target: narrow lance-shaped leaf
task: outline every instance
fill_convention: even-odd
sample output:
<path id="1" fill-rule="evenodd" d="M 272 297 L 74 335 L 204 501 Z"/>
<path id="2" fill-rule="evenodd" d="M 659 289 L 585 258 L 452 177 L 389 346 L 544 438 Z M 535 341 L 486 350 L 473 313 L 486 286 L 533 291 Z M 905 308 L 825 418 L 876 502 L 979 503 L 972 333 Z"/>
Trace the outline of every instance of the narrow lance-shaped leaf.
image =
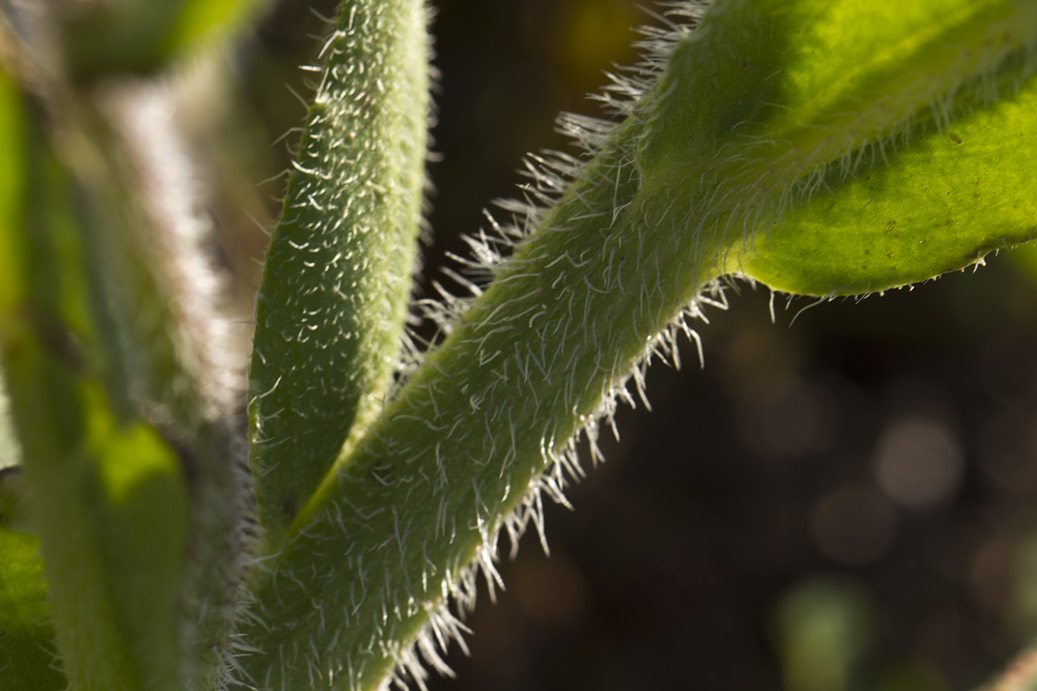
<path id="1" fill-rule="evenodd" d="M 253 441 L 252 457 L 260 515 L 271 541 L 275 543 L 327 474 L 353 429 L 361 431 L 380 408 L 399 358 L 411 287 L 421 210 L 428 111 L 428 57 L 424 0 L 349 0 L 323 50 L 325 65 L 317 71 L 320 79 L 289 181 L 281 219 L 273 235 L 258 298 L 249 391 Z"/>
<path id="2" fill-rule="evenodd" d="M 5 214 L 0 235 L 0 351 L 16 429 L 23 455 L 22 475 L 31 500 L 29 518 L 32 529 L 39 536 L 58 647 L 71 688 L 137 689 L 145 688 L 177 690 L 181 687 L 177 611 L 185 550 L 186 501 L 180 463 L 176 454 L 150 424 L 122 413 L 105 386 L 111 366 L 99 353 L 90 297 L 97 288 L 70 204 L 68 177 L 47 150 L 40 131 L 28 117 L 23 128 L 2 129 L 3 136 L 18 136 L 5 150 L 22 151 L 26 181 L 14 213 Z M 14 581 L 5 581 L 10 598 L 13 587 L 25 588 L 25 578 L 39 575 L 27 567 L 23 540 Z M 5 536 L 4 550 L 20 546 Z M 39 680 L 51 683 L 41 669 Z"/>
<path id="3" fill-rule="evenodd" d="M 164 436 L 173 440 L 185 469 L 190 502 L 187 561 L 183 577 L 178 615 L 185 685 L 205 687 L 216 683 L 230 659 L 246 543 L 250 541 L 247 517 L 251 510 L 246 463 L 244 401 L 238 380 L 241 362 L 235 362 L 233 343 L 216 307 L 220 286 L 200 247 L 209 226 L 194 211 L 203 201 L 191 186 L 191 161 L 185 158 L 173 121 L 171 92 L 165 85 L 130 83 L 108 89 L 94 101 L 83 102 L 78 135 L 89 134 L 94 147 L 83 144 L 75 161 L 78 182 L 86 188 L 89 203 L 81 224 L 92 249 L 91 260 L 106 267 L 99 282 L 108 319 L 104 321 L 105 347 L 120 364 L 119 374 L 128 384 L 128 408 L 159 426 Z"/>
<path id="4" fill-rule="evenodd" d="M 33 34 L 9 34 L 14 65 L 47 65 L 37 74 L 19 74 L 32 93 L 47 135 L 37 157 L 53 170 L 55 181 L 37 181 L 37 186 L 51 194 L 61 222 L 43 216 L 44 203 L 30 209 L 47 230 L 25 235 L 39 240 L 38 248 L 15 232 L 10 241 L 27 247 L 11 251 L 11 262 L 24 261 L 30 269 L 21 284 L 12 286 L 13 296 L 35 285 L 64 287 L 70 294 L 48 306 L 52 311 L 78 305 L 74 320 L 63 313 L 54 321 L 76 332 L 78 359 L 88 359 L 94 366 L 64 372 L 71 379 L 103 379 L 105 404 L 118 423 L 130 427 L 137 423 L 160 434 L 177 458 L 189 496 L 185 569 L 168 573 L 181 579 L 174 613 L 177 643 L 162 650 L 179 664 L 176 674 L 161 674 L 190 686 L 214 685 L 228 662 L 238 599 L 250 501 L 245 454 L 244 398 L 234 363 L 233 348 L 213 306 L 221 289 L 201 250 L 207 224 L 197 216 L 205 201 L 193 185 L 191 163 L 176 136 L 170 84 L 125 79 L 94 87 L 74 88 Z M 32 272 L 47 265 L 51 244 L 65 250 L 62 281 L 38 278 Z M 214 22 L 240 3 L 215 3 L 209 11 Z M 180 528 L 176 514 L 182 507 L 172 508 L 169 521 Z M 75 215 L 63 195 L 76 200 Z"/>
<path id="5" fill-rule="evenodd" d="M 249 642 L 269 654 L 244 659 L 245 670 L 263 690 L 295 686 L 372 690 L 400 663 L 400 674 L 423 677 L 415 651 L 440 668 L 439 647 L 462 628 L 443 607 L 450 594 L 469 604 L 474 594 L 473 558 L 492 581 L 498 531 L 519 534 L 531 520 L 541 527 L 540 491 L 559 499 L 569 476 L 580 475 L 572 440 L 581 429 L 594 441 L 600 416 L 610 418 L 618 401 L 633 402 L 630 380 L 642 395 L 643 368 L 654 353 L 670 353 L 677 334 L 713 295 L 710 282 L 725 272 L 767 267 L 750 251 L 756 242 L 779 241 L 781 228 L 811 228 L 797 214 L 822 216 L 854 179 L 887 169 L 890 176 L 914 162 L 896 152 L 930 147 L 931 137 L 967 129 L 972 147 L 992 146 L 1006 131 L 970 125 L 985 116 L 1025 128 L 1019 108 L 1037 88 L 1031 47 L 1037 36 L 1037 4 L 1007 0 L 913 0 L 890 5 L 850 0 L 733 0 L 712 6 L 695 32 L 672 26 L 650 47 L 655 84 L 622 83 L 640 99 L 620 107 L 628 118 L 616 127 L 582 119 L 577 130 L 597 155 L 583 166 L 563 156 L 538 169 L 529 196 L 547 198 L 562 188 L 560 174 L 574 178 L 555 205 L 523 215 L 480 249 L 496 279 L 472 304 L 349 456 L 341 471 L 296 520 L 298 528 L 256 586 L 257 620 L 245 630 Z M 953 222 L 974 231 L 971 250 L 951 253 L 959 259 L 1025 238 L 1034 228 L 1032 185 L 1025 179 L 1000 189 L 984 189 L 1005 212 L 995 234 L 988 233 L 989 216 L 961 213 Z M 920 203 L 943 204 L 924 196 L 927 181 L 942 175 L 942 159 L 919 157 L 917 174 L 905 177 Z M 855 215 L 841 213 L 826 246 L 859 242 Z M 913 281 L 960 265 L 954 260 L 900 278 Z M 674 16 L 695 19 L 695 3 L 681 3 Z M 955 194 L 969 196 L 975 186 L 958 176 Z M 514 253 L 501 264 L 491 258 L 513 246 Z M 1028 153 L 1005 163 L 1027 164 Z M 536 230 L 515 244 L 525 226 Z M 819 294 L 844 290 L 830 283 Z"/>

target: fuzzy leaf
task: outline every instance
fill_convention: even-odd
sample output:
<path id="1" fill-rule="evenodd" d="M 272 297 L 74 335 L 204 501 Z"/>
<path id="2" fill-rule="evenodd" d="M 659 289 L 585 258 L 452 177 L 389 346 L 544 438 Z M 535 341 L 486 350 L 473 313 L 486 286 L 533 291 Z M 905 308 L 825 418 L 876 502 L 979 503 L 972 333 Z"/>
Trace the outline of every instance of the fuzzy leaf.
<path id="1" fill-rule="evenodd" d="M 89 250 L 89 266 L 98 295 L 91 304 L 94 324 L 105 338 L 99 345 L 124 416 L 151 421 L 174 448 L 183 467 L 190 502 L 187 561 L 181 584 L 178 623 L 185 685 L 204 687 L 216 684 L 228 662 L 242 579 L 243 559 L 251 509 L 250 485 L 245 467 L 244 406 L 238 390 L 240 374 L 223 317 L 217 310 L 219 284 L 201 249 L 206 227 L 193 212 L 200 199 L 192 194 L 192 161 L 185 157 L 172 116 L 168 91 L 160 85 L 131 85 L 107 90 L 107 98 L 81 102 L 78 134 L 86 140 L 74 156 L 65 151 L 83 199 L 78 223 Z"/>
<path id="2" fill-rule="evenodd" d="M 825 141 L 856 141 L 854 149 L 798 185 L 811 188 L 733 246 L 724 268 L 751 276 L 780 291 L 817 296 L 866 294 L 918 282 L 975 263 L 990 251 L 1030 240 L 1037 234 L 1037 197 L 1031 181 L 1037 177 L 1037 149 L 1030 140 L 1037 129 L 1037 82 L 1032 78 L 1037 60 L 1037 4 L 1013 2 L 942 2 L 930 4 L 941 11 L 934 19 L 913 11 L 914 22 L 900 24 L 900 6 L 894 16 L 886 16 L 891 8 L 871 3 L 841 9 L 833 4 L 829 31 L 815 28 L 813 35 L 837 35 L 835 20 L 849 19 L 843 42 L 861 49 L 844 51 L 855 59 L 826 81 L 818 74 L 831 69 L 831 64 L 797 60 L 781 74 L 782 82 L 804 85 L 804 91 L 762 128 L 761 137 L 779 139 L 797 130 L 785 124 L 796 108 L 806 111 L 848 112 L 842 130 L 820 118 L 806 124 L 824 132 L 827 139 L 784 149 L 819 157 Z M 875 103 L 906 116 L 906 121 L 869 126 L 865 103 Z M 887 31 L 880 48 L 860 39 L 861 28 L 877 23 L 899 28 Z M 935 75 L 947 75 L 948 94 L 916 101 L 914 93 L 942 80 Z M 895 56 L 923 56 L 915 70 L 894 71 Z M 798 40 L 795 53 L 818 54 L 827 48 Z M 817 91 L 840 105 L 819 109 Z"/>
<path id="3" fill-rule="evenodd" d="M 387 393 L 397 363 L 410 294 L 420 217 L 428 112 L 426 13 L 421 0 L 352 0 L 343 4 L 342 14 L 325 48 L 326 62 L 289 183 L 281 219 L 272 240 L 259 293 L 249 389 L 253 465 L 261 520 L 274 544 L 327 475 L 352 429 L 363 431 Z"/>
<path id="4" fill-rule="evenodd" d="M 1037 194 L 1026 189 L 1037 176 L 1037 150 L 1026 144 L 1032 132 L 1037 131 L 1037 84 L 1030 83 L 1024 90 L 995 109 L 977 111 L 957 122 L 952 132 L 933 132 L 912 142 L 909 148 L 887 155 L 895 166 L 873 165 L 855 179 L 833 183 L 833 192 L 814 196 L 810 202 L 787 212 L 781 220 L 755 234 L 750 252 L 733 252 L 730 265 L 778 290 L 814 296 L 847 295 L 875 292 L 917 282 L 973 264 L 992 250 L 1032 239 L 1037 233 Z"/>
<path id="5" fill-rule="evenodd" d="M 107 370 L 99 353 L 89 297 L 93 291 L 82 242 L 69 207 L 67 179 L 42 144 L 42 138 L 11 82 L 0 79 L 0 146 L 12 164 L 0 194 L 0 353 L 22 458 L 22 472 L 30 501 L 29 520 L 40 541 L 58 645 L 71 688 L 179 689 L 180 671 L 177 611 L 185 549 L 186 506 L 184 480 L 178 456 L 148 422 L 116 414 L 103 382 Z M 39 587 L 26 580 L 39 574 L 24 555 L 29 544 L 5 538 L 4 547 L 20 550 L 22 557 L 0 565 L 17 569 L 7 587 L 36 616 Z M 23 628 L 22 636 L 40 634 L 39 629 Z M 45 671 L 24 672 L 46 681 Z M 12 180 L 10 170 L 21 172 Z"/>

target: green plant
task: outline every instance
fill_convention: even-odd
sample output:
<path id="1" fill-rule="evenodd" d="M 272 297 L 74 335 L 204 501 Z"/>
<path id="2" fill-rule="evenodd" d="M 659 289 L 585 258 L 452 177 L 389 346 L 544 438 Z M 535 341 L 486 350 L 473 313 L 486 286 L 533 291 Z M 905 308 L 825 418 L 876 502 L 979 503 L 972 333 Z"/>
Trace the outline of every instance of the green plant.
<path id="1" fill-rule="evenodd" d="M 166 57 L 153 46 L 180 45 L 183 21 L 167 37 L 115 58 L 72 41 L 67 65 L 39 60 L 41 40 L 13 10 L 2 28 L 10 46 L 0 112 L 7 166 L 1 173 L 0 301 L 5 378 L 24 464 L 28 520 L 40 541 L 54 628 L 42 621 L 44 587 L 33 536 L 5 529 L 4 601 L 20 613 L 5 638 L 10 686 L 94 688 L 213 688 L 232 679 L 265 688 L 373 687 L 392 672 L 421 681 L 419 655 L 438 668 L 441 648 L 463 628 L 445 607 L 451 594 L 464 606 L 474 593 L 475 563 L 493 580 L 497 531 L 519 535 L 532 520 L 541 532 L 541 492 L 557 498 L 579 470 L 573 439 L 584 433 L 595 449 L 599 418 L 610 419 L 618 402 L 643 397 L 644 368 L 652 355 L 667 355 L 702 307 L 722 299 L 721 277 L 735 272 L 787 292 L 824 297 L 881 291 L 970 265 L 990 250 L 1031 239 L 1037 207 L 1032 190 L 1037 9 L 1029 2 L 919 2 L 883 9 L 868 3 L 719 3 L 694 33 L 701 7 L 678 2 L 667 27 L 649 34 L 646 65 L 605 92 L 619 124 L 571 117 L 566 125 L 593 157 L 554 155 L 535 160 L 525 202 L 504 207 L 515 219 L 472 239 L 473 301 L 425 304 L 443 336 L 425 356 L 399 352 L 420 210 L 428 84 L 423 2 L 346 2 L 332 38 L 260 289 L 250 382 L 251 480 L 240 469 L 243 439 L 230 384 L 210 385 L 230 370 L 213 350 L 219 339 L 196 304 L 209 301 L 175 236 L 148 232 L 171 221 L 141 173 L 153 172 L 134 126 L 157 119 L 141 92 L 100 89 L 97 73 L 149 68 Z M 38 644 L 56 634 L 64 673 L 52 670 Z M 252 482 L 260 526 L 250 523 Z"/>

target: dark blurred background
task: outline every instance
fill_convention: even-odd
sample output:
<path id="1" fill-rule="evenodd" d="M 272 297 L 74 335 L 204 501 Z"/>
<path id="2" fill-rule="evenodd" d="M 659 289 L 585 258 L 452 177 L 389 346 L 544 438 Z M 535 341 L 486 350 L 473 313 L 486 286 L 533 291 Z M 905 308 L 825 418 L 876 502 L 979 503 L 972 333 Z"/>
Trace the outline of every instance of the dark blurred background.
<path id="1" fill-rule="evenodd" d="M 468 615 L 470 658 L 453 649 L 449 660 L 459 679 L 433 681 L 432 689 L 517 691 L 667 689 L 831 691 L 866 689 L 936 691 L 974 687 L 1029 639 L 1037 624 L 1037 266 L 1033 250 L 990 259 L 988 267 L 879 297 L 821 304 L 775 297 L 776 320 L 769 318 L 770 292 L 741 282 L 729 291 L 730 311 L 709 311 L 710 325 L 701 325 L 707 367 L 700 372 L 694 347 L 684 343 L 681 372 L 659 365 L 650 370 L 648 391 L 654 411 L 621 411 L 621 440 L 602 445 L 608 461 L 568 494 L 576 512 L 547 508 L 551 558 L 544 557 L 535 535 L 526 535 L 518 560 L 500 565 L 507 590 Z M 430 164 L 433 235 L 424 251 L 427 275 L 436 276 L 445 251 L 462 252 L 457 235 L 479 229 L 482 209 L 494 198 L 513 195 L 521 156 L 531 150 L 569 146 L 552 128 L 559 110 L 601 114 L 585 96 L 604 85 L 603 68 L 635 61 L 630 28 L 654 20 L 632 0 L 440 0 L 434 25 L 439 81 L 435 151 L 443 160 Z M 282 2 L 229 59 L 227 74 L 197 78 L 223 98 L 196 98 L 210 125 L 230 116 L 235 126 L 198 126 L 197 142 L 218 139 L 223 160 L 216 221 L 224 232 L 227 260 L 241 278 L 239 308 L 247 314 L 265 239 L 251 222 L 241 223 L 242 208 L 265 225 L 275 216 L 284 179 L 262 182 L 286 167 L 292 137 L 272 143 L 302 120 L 303 108 L 290 92 L 309 93 L 299 65 L 312 63 L 323 27 L 305 2 Z M 331 16 L 335 2 L 319 0 L 316 11 Z"/>

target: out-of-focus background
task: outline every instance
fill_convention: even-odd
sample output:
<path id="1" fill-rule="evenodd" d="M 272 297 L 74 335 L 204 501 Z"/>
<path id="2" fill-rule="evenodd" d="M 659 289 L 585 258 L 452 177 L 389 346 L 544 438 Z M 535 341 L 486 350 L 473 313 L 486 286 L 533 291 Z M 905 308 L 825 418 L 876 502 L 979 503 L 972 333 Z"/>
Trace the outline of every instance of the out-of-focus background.
<path id="1" fill-rule="evenodd" d="M 516 561 L 500 566 L 507 589 L 468 616 L 470 658 L 454 648 L 449 660 L 459 679 L 433 681 L 435 691 L 468 689 L 514 691 L 669 689 L 829 691 L 940 691 L 973 687 L 1029 640 L 1037 622 L 1037 258 L 1031 250 L 990 259 L 986 268 L 881 296 L 823 304 L 773 297 L 763 288 L 738 283 L 729 291 L 730 311 L 709 311 L 710 325 L 700 325 L 707 367 L 700 372 L 694 347 L 685 343 L 681 372 L 658 364 L 648 375 L 653 409 L 621 412 L 621 440 L 603 444 L 608 461 L 568 494 L 576 511 L 548 507 L 549 560 L 529 534 Z M 552 128 L 559 110 L 600 114 L 585 96 L 606 82 L 601 70 L 636 61 L 629 27 L 656 21 L 633 0 L 440 0 L 434 25 L 439 80 L 430 241 L 424 251 L 427 276 L 436 277 L 445 252 L 463 252 L 457 235 L 479 229 L 482 209 L 494 198 L 514 195 L 521 155 L 531 150 L 569 146 Z M 300 65 L 313 63 L 323 28 L 306 3 L 282 1 L 223 63 L 222 70 L 196 69 L 183 115 L 199 149 L 207 153 L 225 262 L 238 273 L 238 308 L 247 315 L 265 239 L 248 216 L 270 225 L 284 178 L 262 182 L 287 167 L 287 150 L 304 110 L 292 93 L 309 94 Z M 331 16 L 335 2 L 317 0 L 315 10 Z"/>

